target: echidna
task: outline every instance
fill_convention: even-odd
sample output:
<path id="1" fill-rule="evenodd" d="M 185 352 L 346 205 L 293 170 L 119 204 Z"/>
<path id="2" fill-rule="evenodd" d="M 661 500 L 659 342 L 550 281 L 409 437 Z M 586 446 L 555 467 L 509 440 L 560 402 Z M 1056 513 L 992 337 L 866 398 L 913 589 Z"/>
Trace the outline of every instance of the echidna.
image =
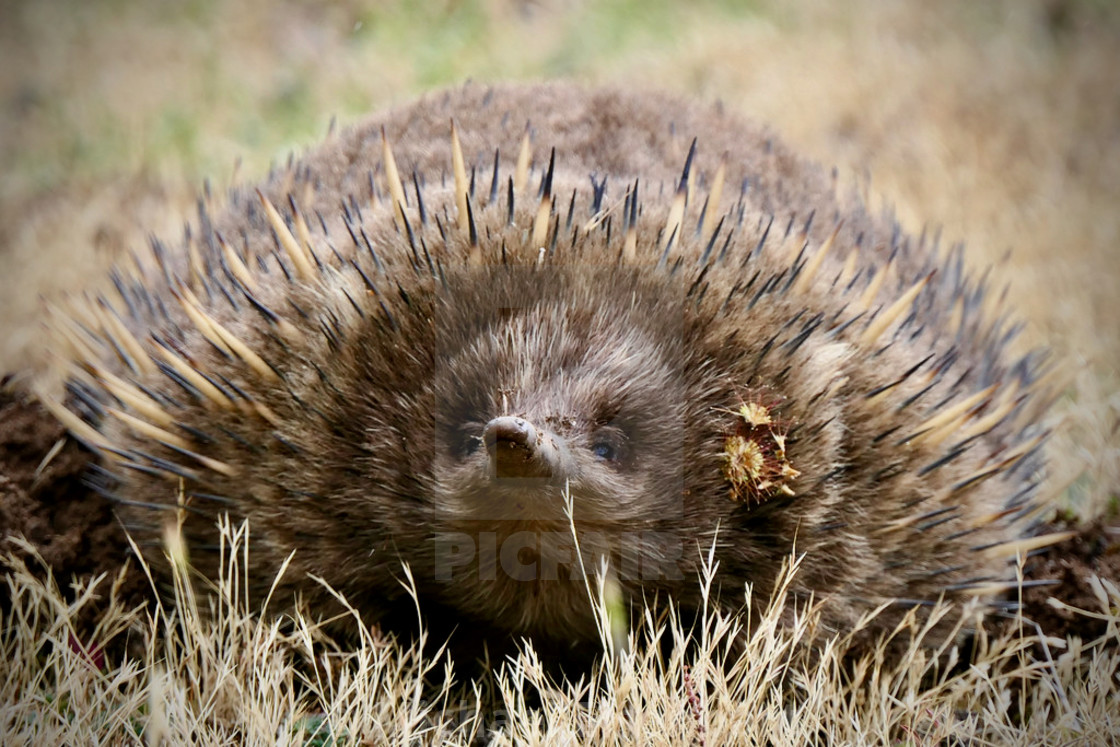
<path id="1" fill-rule="evenodd" d="M 253 188 L 233 190 L 224 209 L 202 200 L 197 221 L 174 247 L 153 240 L 152 259 L 114 273 L 115 296 L 98 296 L 57 325 L 59 356 L 69 363 L 66 400 L 46 403 L 71 432 L 101 456 L 93 482 L 117 502 L 119 517 L 158 568 L 162 526 L 181 509 L 192 564 L 206 574 L 217 571 L 217 515 L 249 519 L 254 597 L 263 600 L 285 558 L 295 556 L 272 598 L 273 609 L 302 595 L 314 610 L 332 599 L 308 574 L 321 576 L 374 623 L 403 601 L 402 564 L 410 566 L 423 610 L 472 628 L 566 645 L 597 637 L 582 569 L 598 569 L 603 558 L 625 601 L 674 599 L 685 611 L 699 604 L 698 572 L 710 547 L 719 566 L 720 605 L 743 606 L 747 587 L 764 601 L 790 551 L 805 553 L 792 597 L 825 599 L 824 624 L 844 631 L 871 607 L 894 600 L 877 624 L 893 625 L 904 610 L 947 596 L 994 595 L 1013 584 L 1015 555 L 1051 541 L 1032 534 L 1042 471 L 1038 354 L 1017 358 L 1008 351 L 1014 325 L 963 267 L 962 250 L 906 235 L 890 217 L 874 214 L 762 129 L 722 112 L 657 95 L 549 84 L 466 88 L 432 95 L 341 132 Z"/>

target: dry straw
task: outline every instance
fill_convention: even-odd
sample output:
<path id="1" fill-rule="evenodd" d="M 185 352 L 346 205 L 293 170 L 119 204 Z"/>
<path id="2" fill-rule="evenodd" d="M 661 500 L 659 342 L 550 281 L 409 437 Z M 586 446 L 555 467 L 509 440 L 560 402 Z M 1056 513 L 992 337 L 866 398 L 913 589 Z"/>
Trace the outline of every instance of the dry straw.
<path id="1" fill-rule="evenodd" d="M 1120 590 L 1108 580 L 1093 579 L 1100 609 L 1067 611 L 1107 621 L 1106 633 L 1095 640 L 1040 638 L 1025 619 L 995 638 L 980 632 L 970 664 L 953 642 L 932 648 L 922 637 L 944 616 L 964 625 L 977 610 L 940 605 L 925 622 L 909 616 L 891 634 L 898 657 L 888 656 L 886 639 L 853 660 L 845 655 L 872 613 L 847 635 L 830 638 L 817 628 L 819 604 L 803 603 L 791 619 L 782 612 L 801 558 L 791 557 L 758 625 L 746 631 L 747 616 L 728 615 L 707 604 L 695 627 L 686 627 L 676 613 L 634 619 L 623 642 L 613 640 L 609 577 L 600 573 L 587 590 L 595 598 L 609 656 L 576 682 L 554 682 L 529 643 L 517 657 L 496 663 L 486 680 L 466 681 L 440 646 L 404 645 L 363 627 L 359 639 L 344 644 L 327 636 L 304 609 L 284 618 L 252 614 L 245 583 L 248 527 L 222 523 L 222 573 L 207 594 L 200 593 L 182 561 L 173 563 L 173 605 L 128 609 L 118 602 L 122 574 L 63 589 L 52 575 L 41 578 L 24 558 L 43 563 L 27 542 L 3 560 L 12 603 L 0 623 L 0 657 L 8 668 L 0 683 L 0 739 L 5 744 L 497 744 L 856 744 L 937 744 L 948 738 L 984 744 L 1104 744 L 1120 733 L 1120 716 L 1113 707 L 1120 694 Z M 79 642 L 77 618 L 101 596 L 109 602 L 94 631 Z M 114 662 L 103 653 L 124 636 L 128 653 Z M 707 600 L 716 570 L 709 562 L 701 584 Z"/>

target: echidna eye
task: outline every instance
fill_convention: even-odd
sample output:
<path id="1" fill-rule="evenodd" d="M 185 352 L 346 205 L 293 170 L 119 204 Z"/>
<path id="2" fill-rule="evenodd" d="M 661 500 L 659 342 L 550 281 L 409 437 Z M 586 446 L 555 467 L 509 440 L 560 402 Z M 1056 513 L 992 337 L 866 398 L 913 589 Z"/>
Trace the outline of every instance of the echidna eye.
<path id="1" fill-rule="evenodd" d="M 453 441 L 452 452 L 456 458 L 464 459 L 472 455 L 477 452 L 482 444 L 482 440 L 479 436 L 471 434 L 458 434 Z"/>
<path id="2" fill-rule="evenodd" d="M 464 439 L 462 447 L 462 452 L 466 457 L 476 452 L 482 444 L 482 440 L 479 436 L 468 436 Z"/>
<path id="3" fill-rule="evenodd" d="M 615 468 L 621 467 L 628 457 L 627 447 L 628 441 L 628 435 L 624 430 L 612 425 L 601 425 L 593 431 L 588 440 L 590 451 L 597 460 L 606 463 Z"/>
<path id="4" fill-rule="evenodd" d="M 599 459 L 605 461 L 615 461 L 617 455 L 615 447 L 610 443 L 603 441 L 594 443 L 591 449 L 593 454 Z"/>

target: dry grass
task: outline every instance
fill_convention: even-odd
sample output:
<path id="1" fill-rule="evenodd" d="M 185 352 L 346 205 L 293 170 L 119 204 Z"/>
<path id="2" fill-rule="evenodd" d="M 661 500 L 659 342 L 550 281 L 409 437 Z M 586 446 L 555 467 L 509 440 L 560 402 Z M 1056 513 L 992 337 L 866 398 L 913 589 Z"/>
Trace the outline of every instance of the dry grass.
<path id="1" fill-rule="evenodd" d="M 111 603 L 96 632 L 78 644 L 76 619 L 97 594 L 116 594 L 105 577 L 72 591 L 69 604 L 53 579 L 44 584 L 16 557 L 5 559 L 14 608 L 0 626 L 0 654 L 9 667 L 0 685 L 0 732 L 6 744 L 146 743 L 247 744 L 733 744 L 744 740 L 777 745 L 834 744 L 937 744 L 947 738 L 980 745 L 1105 744 L 1119 735 L 1120 590 L 1105 579 L 1098 582 L 1100 609 L 1078 612 L 1108 620 L 1107 634 L 1093 641 L 1047 639 L 1043 644 L 1057 656 L 1051 661 L 1036 654 L 1038 638 L 1021 629 L 990 640 L 982 636 L 972 665 L 960 667 L 957 646 L 922 642 L 928 626 L 908 619 L 893 634 L 906 644 L 901 658 L 888 659 L 881 645 L 854 662 L 844 662 L 851 636 L 829 639 L 817 634 L 815 608 L 807 606 L 791 626 L 779 620 L 798 560 L 793 558 L 764 617 L 746 640 L 740 619 L 709 610 L 695 629 L 687 629 L 672 615 L 658 621 L 647 615 L 618 651 L 605 637 L 603 663 L 578 683 L 551 681 L 531 648 L 504 662 L 484 681 L 463 682 L 446 656 L 405 647 L 366 631 L 356 644 L 337 645 L 304 613 L 280 620 L 250 615 L 241 575 L 246 567 L 245 528 L 222 527 L 227 563 L 213 595 L 199 596 L 180 563 L 175 563 L 174 604 L 147 613 Z M 119 636 L 127 636 L 140 655 L 104 665 L 104 650 Z M 944 607 L 932 614 L 958 616 L 961 624 L 974 620 L 975 610 Z M 605 626 L 610 614 L 602 595 L 590 588 Z M 713 578 L 702 579 L 705 598 Z"/>
<path id="2" fill-rule="evenodd" d="M 112 258 L 144 244 L 146 233 L 171 234 L 189 212 L 202 179 L 254 179 L 289 150 L 315 142 L 333 114 L 346 121 L 429 88 L 463 80 L 561 76 L 669 89 L 723 101 L 745 114 L 769 122 L 797 147 L 866 187 L 873 201 L 889 200 L 907 227 L 940 226 L 946 238 L 966 240 L 975 266 L 994 264 L 1028 323 L 1027 340 L 1050 346 L 1069 377 L 1051 445 L 1052 489 L 1082 518 L 1101 514 L 1120 491 L 1120 156 L 1114 137 L 1120 126 L 1120 9 L 1105 0 L 779 1 L 673 3 L 668 0 L 443 0 L 422 5 L 399 0 L 145 3 L 0 0 L 0 370 L 37 366 L 39 297 L 78 287 Z M 115 636 L 127 635 L 144 654 L 102 669 L 72 645 L 75 620 L 95 594 L 111 594 L 110 578 L 65 596 L 11 561 L 12 612 L 0 624 L 0 660 L 10 664 L 0 683 L 0 731 L 5 743 L 159 742 L 246 743 L 468 742 L 478 734 L 495 742 L 732 742 L 933 744 L 950 735 L 984 744 L 1104 743 L 1117 737 L 1117 648 L 1100 641 L 1050 641 L 1056 664 L 1037 659 L 1030 635 L 987 642 L 973 665 L 949 675 L 916 646 L 900 662 L 841 667 L 842 642 L 821 641 L 820 663 L 812 666 L 792 643 L 814 637 L 811 613 L 789 629 L 764 622 L 742 658 L 727 661 L 734 622 L 712 614 L 692 647 L 671 646 L 672 655 L 622 654 L 582 684 L 554 687 L 529 652 L 480 685 L 498 705 L 489 715 L 476 713 L 471 685 L 445 676 L 445 663 L 370 636 L 353 649 L 330 644 L 307 617 L 282 625 L 248 617 L 233 565 L 212 625 L 194 610 L 210 603 L 179 583 L 177 605 L 146 613 L 113 607 L 85 649 L 96 652 Z M 1101 581 L 1101 609 L 1115 645 L 1120 603 L 1115 587 Z M 689 634 L 671 623 L 644 623 L 647 636 L 681 643 Z"/>

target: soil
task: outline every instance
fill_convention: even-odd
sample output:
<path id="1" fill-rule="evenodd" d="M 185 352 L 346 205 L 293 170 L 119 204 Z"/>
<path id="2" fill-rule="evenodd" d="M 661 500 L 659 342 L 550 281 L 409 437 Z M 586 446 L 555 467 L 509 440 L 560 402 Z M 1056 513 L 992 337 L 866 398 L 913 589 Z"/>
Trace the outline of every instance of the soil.
<path id="1" fill-rule="evenodd" d="M 1048 600 L 1054 598 L 1072 607 L 1094 613 L 1102 613 L 1102 603 L 1093 590 L 1091 578 L 1094 574 L 1115 584 L 1120 584 L 1120 517 L 1113 516 L 1109 519 L 1100 519 L 1082 526 L 1071 522 L 1056 522 L 1044 530 L 1056 532 L 1074 530 L 1079 532 L 1071 539 L 1048 548 L 1029 560 L 1025 568 L 1027 579 L 1049 579 L 1053 584 L 1023 588 L 1022 595 L 1024 617 L 1036 622 L 1046 634 L 1059 637 L 1075 635 L 1088 642 L 1106 633 L 1107 620 L 1079 614 L 1071 610 L 1052 606 Z"/>
<path id="2" fill-rule="evenodd" d="M 4 570 L 4 555 L 30 556 L 10 540 L 17 535 L 31 542 L 43 562 L 33 560 L 27 565 L 44 576 L 51 571 L 65 592 L 72 578 L 84 578 L 103 573 L 115 575 L 132 553 L 124 534 L 115 519 L 111 502 L 91 489 L 82 479 L 93 458 L 91 453 L 66 435 L 62 427 L 32 397 L 0 385 L 0 570 Z M 1107 622 L 1053 606 L 1048 601 L 1052 596 L 1077 609 L 1099 612 L 1102 607 L 1089 579 L 1094 574 L 1117 583 L 1120 579 L 1120 516 L 1079 526 L 1060 521 L 1042 529 L 1046 532 L 1076 529 L 1076 537 L 1038 552 L 1025 566 L 1027 580 L 1051 580 L 1049 584 L 1029 586 L 1022 590 L 1023 616 L 1038 623 L 1047 635 L 1061 637 L 1076 635 L 1089 642 L 1105 633 Z M 148 580 L 131 564 L 118 599 L 129 608 L 149 601 L 152 593 Z M 86 625 L 92 626 L 101 608 L 94 604 L 78 622 L 77 633 L 80 637 Z M 11 604 L 9 584 L 0 583 L 0 611 L 7 612 Z"/>
<path id="3" fill-rule="evenodd" d="M 6 570 L 3 557 L 12 554 L 19 557 L 42 578 L 50 571 L 65 592 L 73 579 L 85 579 L 105 573 L 113 580 L 131 553 L 125 536 L 114 517 L 112 503 L 85 485 L 84 478 L 93 458 L 90 452 L 68 436 L 63 429 L 32 397 L 0 387 L 0 569 Z M 120 590 L 122 601 L 134 606 L 147 600 L 149 593 L 147 580 L 133 566 Z M 88 607 L 77 622 L 79 629 L 94 623 L 106 600 Z M 0 582 L 0 608 L 5 614 L 10 607 L 10 587 Z M 12 542 L 14 536 L 23 536 L 35 549 L 38 559 Z"/>

